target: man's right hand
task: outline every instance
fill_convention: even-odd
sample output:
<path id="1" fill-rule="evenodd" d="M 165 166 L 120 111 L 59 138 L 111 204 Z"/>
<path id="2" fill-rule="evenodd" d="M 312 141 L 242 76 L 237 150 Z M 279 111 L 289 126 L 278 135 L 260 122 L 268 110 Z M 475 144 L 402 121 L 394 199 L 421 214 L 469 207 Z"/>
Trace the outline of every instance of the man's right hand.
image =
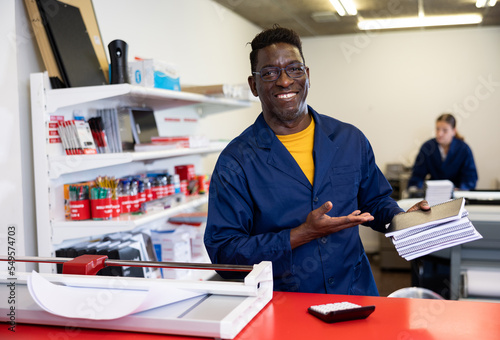
<path id="1" fill-rule="evenodd" d="M 363 213 L 359 210 L 354 211 L 347 216 L 335 217 L 331 217 L 326 215 L 333 207 L 332 202 L 328 201 L 320 207 L 310 212 L 307 217 L 305 222 L 299 226 L 291 230 L 290 235 L 290 241 L 292 249 L 316 239 L 339 231 L 348 228 L 371 221 L 375 218 L 369 213 Z"/>

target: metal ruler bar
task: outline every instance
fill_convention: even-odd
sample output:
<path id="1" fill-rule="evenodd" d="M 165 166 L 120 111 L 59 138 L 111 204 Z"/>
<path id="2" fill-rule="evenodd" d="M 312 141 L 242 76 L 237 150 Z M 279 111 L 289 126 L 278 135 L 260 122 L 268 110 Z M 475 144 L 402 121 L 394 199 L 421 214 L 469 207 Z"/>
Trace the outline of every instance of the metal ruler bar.
<path id="1" fill-rule="evenodd" d="M 141 267 L 171 268 L 180 269 L 195 269 L 212 270 L 229 271 L 250 272 L 253 270 L 253 266 L 245 265 L 214 264 L 182 262 L 166 262 L 144 261 L 139 261 L 117 260 L 108 259 L 104 262 L 106 266 L 118 266 Z M 64 263 L 75 259 L 73 258 L 55 258 L 33 257 L 26 256 L 24 257 L 9 257 L 0 255 L 0 261 L 26 262 L 45 263 Z"/>

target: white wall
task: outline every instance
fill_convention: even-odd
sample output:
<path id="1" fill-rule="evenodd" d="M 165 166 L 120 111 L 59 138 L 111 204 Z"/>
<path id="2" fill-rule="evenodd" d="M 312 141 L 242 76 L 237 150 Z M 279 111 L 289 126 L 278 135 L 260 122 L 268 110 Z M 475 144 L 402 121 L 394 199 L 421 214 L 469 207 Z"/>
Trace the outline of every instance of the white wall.
<path id="1" fill-rule="evenodd" d="M 378 165 L 384 170 L 387 163 L 401 162 L 408 166 L 412 165 L 419 148 L 424 141 L 434 136 L 435 119 L 443 112 L 452 112 L 457 118 L 457 128 L 473 150 L 479 175 L 478 189 L 494 189 L 500 174 L 500 61 L 500 27 L 490 28 L 474 28 L 446 29 L 389 33 L 371 33 L 303 39 L 303 47 L 307 64 L 310 68 L 311 86 L 308 102 L 319 111 L 358 126 L 367 136 L 373 145 Z"/>

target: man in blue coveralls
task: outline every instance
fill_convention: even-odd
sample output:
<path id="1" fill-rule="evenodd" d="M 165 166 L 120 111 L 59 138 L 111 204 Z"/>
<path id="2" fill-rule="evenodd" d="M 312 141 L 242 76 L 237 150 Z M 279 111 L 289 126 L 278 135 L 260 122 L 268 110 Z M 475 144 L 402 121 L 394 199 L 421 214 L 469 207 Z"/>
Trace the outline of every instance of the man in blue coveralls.
<path id="1" fill-rule="evenodd" d="M 392 189 L 376 164 L 371 146 L 362 132 L 353 126 L 317 112 L 306 103 L 309 86 L 309 69 L 305 64 L 300 37 L 292 30 L 275 26 L 258 34 L 251 43 L 252 50 L 250 56 L 252 74 L 248 79 L 252 93 L 260 98 L 262 111 L 253 125 L 232 141 L 220 155 L 213 173 L 209 192 L 208 221 L 204 239 L 207 250 L 213 263 L 249 265 L 272 260 L 275 290 L 286 291 L 365 295 L 379 295 L 358 231 L 360 223 L 382 232 L 395 215 L 403 211 L 390 196 Z M 409 210 L 430 209 L 423 200 Z M 226 277 L 235 275 L 220 273 Z"/>

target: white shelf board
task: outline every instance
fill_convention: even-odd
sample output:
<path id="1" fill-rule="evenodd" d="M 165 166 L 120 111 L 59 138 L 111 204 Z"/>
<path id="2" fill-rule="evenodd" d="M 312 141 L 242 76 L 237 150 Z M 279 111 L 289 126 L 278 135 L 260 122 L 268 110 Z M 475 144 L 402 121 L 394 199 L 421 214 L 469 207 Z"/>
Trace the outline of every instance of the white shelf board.
<path id="1" fill-rule="evenodd" d="M 133 161 L 139 161 L 153 159 L 164 158 L 168 158 L 181 156 L 210 153 L 219 152 L 223 150 L 227 146 L 228 142 L 211 142 L 209 146 L 205 147 L 193 148 L 182 148 L 161 150 L 153 151 L 149 151 L 137 152 L 131 153 Z"/>
<path id="2" fill-rule="evenodd" d="M 124 164 L 132 162 L 133 158 L 131 153 L 105 153 L 107 154 L 84 155 L 64 155 L 48 156 L 49 166 L 49 179 L 57 179 L 62 175 L 72 173 L 116 165 Z"/>
<path id="3" fill-rule="evenodd" d="M 111 153 L 90 155 L 65 155 L 49 156 L 49 179 L 58 179 L 61 175 L 116 165 L 125 164 L 136 161 L 141 161 L 168 158 L 183 156 L 203 154 L 216 152 L 220 152 L 227 146 L 227 142 L 212 142 L 209 146 L 197 148 L 183 148 L 138 152 Z"/>
<path id="4" fill-rule="evenodd" d="M 146 102 L 150 105 L 163 109 L 172 108 L 182 106 L 199 104 L 208 109 L 205 113 L 218 112 L 239 107 L 250 107 L 251 101 L 237 100 L 232 98 L 220 97 L 214 97 L 193 93 L 154 88 L 150 88 L 126 84 L 113 84 L 109 85 L 91 86 L 70 88 L 54 89 L 49 89 L 45 91 L 47 107 L 45 111 L 52 113 L 61 108 L 78 104 L 116 97 L 122 97 L 134 102 Z"/>
<path id="5" fill-rule="evenodd" d="M 135 215 L 127 214 L 111 220 L 107 220 L 63 221 L 52 221 L 52 244 L 58 244 L 68 239 L 73 239 L 125 231 L 129 231 L 160 219 L 174 215 L 188 209 L 197 207 L 208 202 L 208 195 L 200 195 L 191 197 L 187 196 L 185 201 L 165 210 L 153 211 L 140 215 Z"/>

